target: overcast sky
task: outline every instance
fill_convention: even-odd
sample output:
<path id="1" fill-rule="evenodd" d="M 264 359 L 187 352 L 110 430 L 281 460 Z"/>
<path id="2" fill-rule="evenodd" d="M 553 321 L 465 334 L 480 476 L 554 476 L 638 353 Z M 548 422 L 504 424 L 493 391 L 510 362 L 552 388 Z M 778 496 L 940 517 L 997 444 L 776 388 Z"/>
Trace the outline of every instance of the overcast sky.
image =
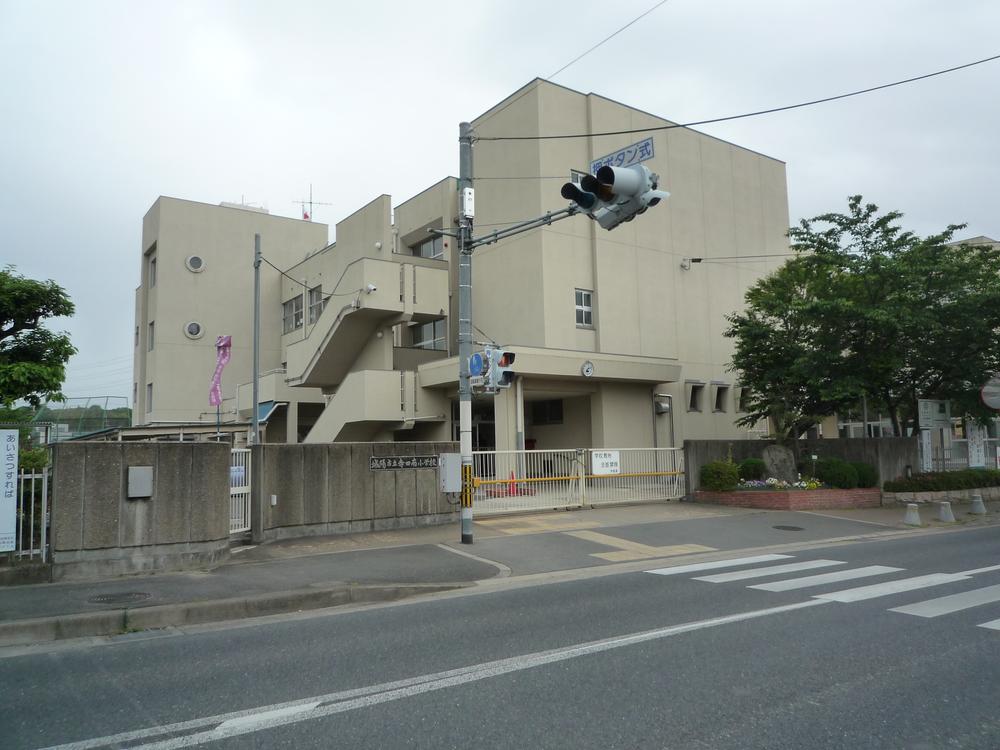
<path id="1" fill-rule="evenodd" d="M 298 200 L 314 190 L 315 219 L 331 225 L 382 192 L 400 202 L 458 169 L 457 128 L 536 77 L 546 77 L 655 4 L 657 0 L 603 2 L 539 0 L 308 2 L 58 2 L 0 0 L 0 264 L 14 264 L 25 276 L 54 279 L 68 290 L 78 311 L 53 327 L 69 332 L 79 352 L 69 364 L 67 396 L 131 396 L 134 293 L 140 274 L 141 217 L 160 194 L 213 203 L 244 200 L 285 216 L 299 216 Z M 584 92 L 594 92 L 680 123 L 791 104 L 919 75 L 1000 53 L 1000 3 L 983 0 L 811 0 L 807 2 L 670 0 L 551 80 Z M 845 208 L 847 195 L 859 193 L 882 207 L 904 211 L 906 228 L 928 235 L 951 223 L 968 223 L 961 237 L 1000 236 L 1000 60 L 955 73 L 843 101 L 699 129 L 786 162 L 791 220 Z M 564 204 L 554 191 L 552 208 Z"/>

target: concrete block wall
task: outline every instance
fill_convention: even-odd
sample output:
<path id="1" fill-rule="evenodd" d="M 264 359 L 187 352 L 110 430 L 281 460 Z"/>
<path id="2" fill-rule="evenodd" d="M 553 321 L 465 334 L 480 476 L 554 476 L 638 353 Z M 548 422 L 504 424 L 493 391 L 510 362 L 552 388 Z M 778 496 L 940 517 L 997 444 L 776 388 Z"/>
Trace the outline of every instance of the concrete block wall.
<path id="1" fill-rule="evenodd" d="M 800 443 L 800 456 L 809 456 L 815 453 L 819 458 L 839 458 L 846 461 L 870 463 L 878 470 L 879 483 L 905 475 L 907 465 L 915 472 L 919 471 L 919 457 L 917 437 L 902 438 L 862 438 L 805 440 Z M 686 493 L 690 498 L 699 487 L 700 468 L 706 463 L 718 460 L 724 460 L 730 455 L 736 464 L 747 458 L 760 458 L 765 447 L 775 442 L 764 440 L 684 440 L 684 457 Z"/>
<path id="2" fill-rule="evenodd" d="M 252 536 L 255 541 L 413 527 L 454 522 L 458 510 L 438 488 L 438 469 L 371 470 L 370 459 L 374 456 L 420 456 L 459 452 L 458 443 L 418 442 L 342 443 L 284 445 L 266 444 L 255 447 L 253 457 L 253 475 Z"/>
<path id="3" fill-rule="evenodd" d="M 53 580 L 64 580 L 176 569 L 214 563 L 227 557 L 229 548 L 229 446 L 212 443 L 58 443 L 53 450 L 53 475 L 51 525 Z M 152 467 L 152 494 L 147 498 L 129 499 L 127 495 L 128 468 L 141 466 Z"/>

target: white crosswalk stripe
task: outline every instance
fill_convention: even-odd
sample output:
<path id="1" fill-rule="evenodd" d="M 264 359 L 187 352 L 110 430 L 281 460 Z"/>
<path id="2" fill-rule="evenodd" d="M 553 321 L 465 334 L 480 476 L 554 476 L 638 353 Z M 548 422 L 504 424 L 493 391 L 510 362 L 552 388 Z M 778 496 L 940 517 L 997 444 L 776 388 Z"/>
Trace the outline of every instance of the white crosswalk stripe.
<path id="1" fill-rule="evenodd" d="M 853 602 L 877 598 L 904 592 L 941 585 L 958 581 L 968 580 L 968 576 L 957 574 L 947 574 L 938 573 L 932 574 L 832 592 L 816 595 L 812 598 L 841 602 Z"/>
<path id="2" fill-rule="evenodd" d="M 646 571 L 656 575 L 670 576 L 697 573 L 724 568 L 743 568 L 709 575 L 692 576 L 692 580 L 716 584 L 737 582 L 773 576 L 781 576 L 848 564 L 842 561 L 823 559 L 750 567 L 759 564 L 791 559 L 793 555 L 779 554 L 763 554 L 754 556 L 683 565 Z M 812 599 L 844 603 L 866 601 L 969 580 L 975 575 L 1000 572 L 1000 564 L 954 573 L 933 573 L 811 595 Z M 1000 584 L 998 584 L 893 607 L 889 611 L 925 618 L 933 618 L 980 606 L 1000 603 Z M 881 565 L 869 565 L 809 575 L 798 575 L 762 583 L 748 584 L 745 588 L 771 592 L 785 592 L 839 583 L 869 577 L 884 576 L 902 572 L 904 568 Z M 1000 631 L 1000 618 L 977 624 L 981 628 Z"/>
<path id="3" fill-rule="evenodd" d="M 648 573 L 665 576 L 678 575 L 694 572 L 745 565 L 791 558 L 791 555 L 779 554 L 765 554 L 756 556 L 684 565 L 646 571 Z"/>
<path id="4" fill-rule="evenodd" d="M 900 571 L 905 569 L 894 567 L 876 565 L 821 574 L 754 585 L 747 588 L 776 592 L 794 590 L 861 578 L 887 574 Z"/>
<path id="5" fill-rule="evenodd" d="M 891 609 L 891 611 L 927 618 L 931 618 L 994 602 L 1000 601 L 1000 584 L 987 587 L 941 597 L 934 599 Z"/>
<path id="6" fill-rule="evenodd" d="M 694 580 L 715 583 L 722 583 L 778 575 L 800 571 L 847 564 L 841 561 L 831 560 L 812 560 L 800 562 L 724 573 L 694 578 Z"/>

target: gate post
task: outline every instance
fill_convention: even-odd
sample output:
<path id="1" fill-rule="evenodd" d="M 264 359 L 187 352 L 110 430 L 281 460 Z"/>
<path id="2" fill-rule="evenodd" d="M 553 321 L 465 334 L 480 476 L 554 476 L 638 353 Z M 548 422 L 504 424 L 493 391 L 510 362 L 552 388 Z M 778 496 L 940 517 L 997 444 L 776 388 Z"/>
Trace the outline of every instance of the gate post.
<path id="1" fill-rule="evenodd" d="M 579 503 L 581 506 L 585 505 L 586 499 L 586 477 L 588 469 L 588 460 L 589 454 L 587 449 L 577 449 L 577 467 L 579 490 Z"/>
<path id="2" fill-rule="evenodd" d="M 264 479 L 264 444 L 256 443 L 251 448 L 250 458 L 251 464 L 250 509 L 251 543 L 260 544 L 264 538 L 264 505 L 263 501 Z"/>

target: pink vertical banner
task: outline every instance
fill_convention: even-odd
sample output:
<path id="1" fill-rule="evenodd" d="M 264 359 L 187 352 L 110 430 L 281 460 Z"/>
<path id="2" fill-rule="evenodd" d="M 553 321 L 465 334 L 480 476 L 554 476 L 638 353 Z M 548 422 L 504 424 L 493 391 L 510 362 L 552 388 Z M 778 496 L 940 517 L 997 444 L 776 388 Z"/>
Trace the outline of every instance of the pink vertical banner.
<path id="1" fill-rule="evenodd" d="M 212 406 L 219 406 L 222 402 L 221 380 L 223 369 L 230 360 L 231 352 L 231 336 L 226 335 L 222 336 L 218 336 L 216 341 L 217 357 L 216 367 L 212 378 L 209 396 L 209 404 Z"/>

